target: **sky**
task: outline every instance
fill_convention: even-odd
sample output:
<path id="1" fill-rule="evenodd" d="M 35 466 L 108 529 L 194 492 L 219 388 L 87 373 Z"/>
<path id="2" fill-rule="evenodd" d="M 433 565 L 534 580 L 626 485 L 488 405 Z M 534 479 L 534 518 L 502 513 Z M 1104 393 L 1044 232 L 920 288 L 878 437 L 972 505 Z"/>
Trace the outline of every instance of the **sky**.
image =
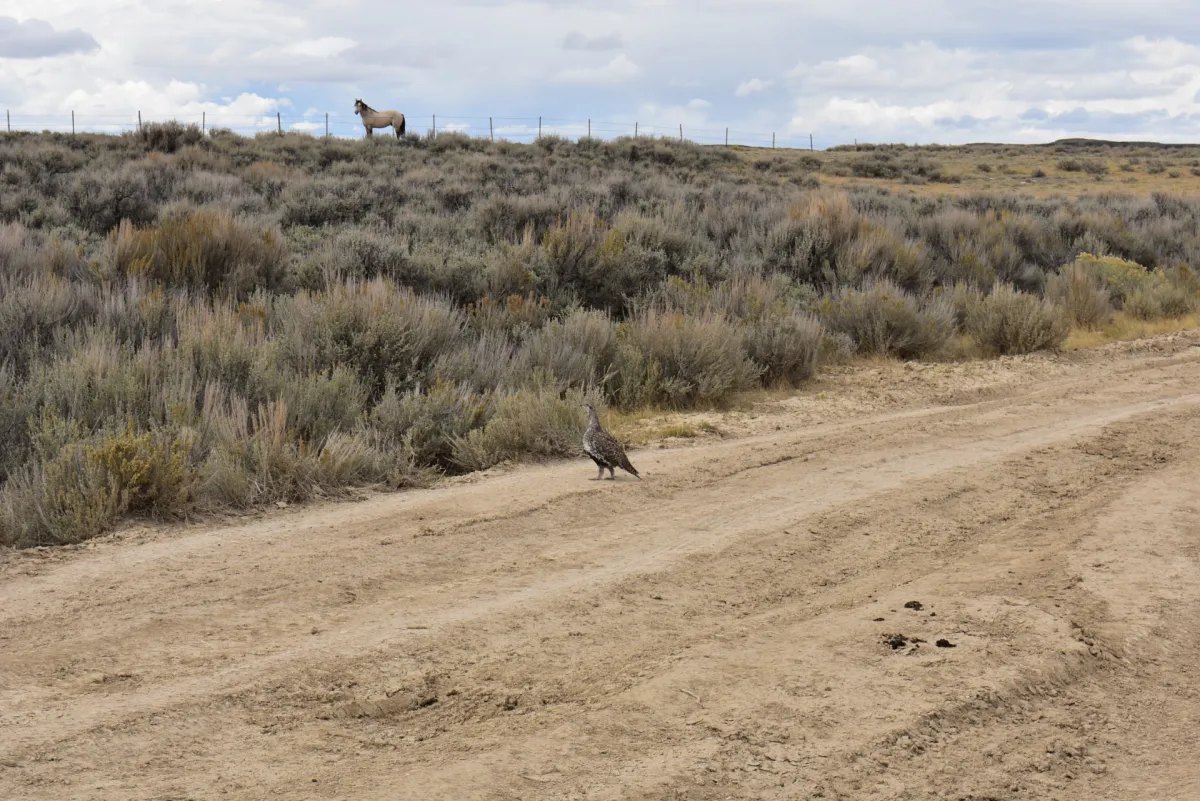
<path id="1" fill-rule="evenodd" d="M 594 136 L 655 133 L 717 143 L 729 128 L 731 142 L 796 146 L 826 147 L 855 141 L 958 144 L 969 142 L 1043 142 L 1073 137 L 1200 142 L 1200 20 L 1196 0 L 907 0 L 543 0 L 536 2 L 501 0 L 286 0 L 3 0 L 0 4 L 0 104 L 9 110 L 14 128 L 69 130 L 72 110 L 80 130 L 123 130 L 136 124 L 138 110 L 146 120 L 174 118 L 248 131 L 276 126 L 324 133 L 326 112 L 334 135 L 361 137 L 364 131 L 353 113 L 354 99 L 405 113 L 410 131 L 453 130 L 488 136 L 490 116 L 497 136 L 526 140 L 536 132 L 540 114 L 544 131 L 580 136 L 591 119 Z"/>

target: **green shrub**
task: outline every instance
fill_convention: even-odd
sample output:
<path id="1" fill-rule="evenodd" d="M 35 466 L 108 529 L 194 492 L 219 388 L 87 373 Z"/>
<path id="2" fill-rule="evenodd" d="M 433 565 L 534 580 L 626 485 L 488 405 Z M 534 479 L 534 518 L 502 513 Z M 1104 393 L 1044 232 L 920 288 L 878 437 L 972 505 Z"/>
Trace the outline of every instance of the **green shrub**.
<path id="1" fill-rule="evenodd" d="M 856 352 L 856 345 L 852 338 L 845 333 L 833 331 L 826 331 L 822 341 L 818 361 L 819 366 L 848 364 L 853 358 Z"/>
<path id="2" fill-rule="evenodd" d="M 72 544 L 101 534 L 110 528 L 120 509 L 119 491 L 112 485 L 110 476 L 103 466 L 88 458 L 82 443 L 65 446 L 50 462 L 29 464 L 9 477 L 0 495 L 0 544 L 17 547 Z"/>
<path id="3" fill-rule="evenodd" d="M 487 391 L 503 388 L 515 388 L 521 385 L 528 375 L 524 354 L 504 333 L 488 331 L 473 341 L 465 342 L 453 349 L 441 353 L 434 361 L 431 369 L 434 380 L 457 385 L 469 386 L 478 391 Z"/>
<path id="4" fill-rule="evenodd" d="M 100 302 L 99 293 L 92 287 L 68 281 L 51 274 L 42 273 L 24 278 L 0 279 L 0 364 L 10 364 L 18 375 L 25 375 L 31 363 L 43 362 L 51 355 L 56 338 L 68 330 L 79 329 L 96 318 Z"/>
<path id="5" fill-rule="evenodd" d="M 823 345 L 824 327 L 816 318 L 804 313 L 762 317 L 748 326 L 745 336 L 746 350 L 751 359 L 763 369 L 762 380 L 765 385 L 797 386 L 815 375 Z"/>
<path id="6" fill-rule="evenodd" d="M 576 310 L 563 320 L 549 322 L 529 337 L 525 343 L 517 362 L 530 370 L 538 370 L 554 379 L 559 386 L 580 389 L 602 386 L 612 377 L 611 371 L 616 352 L 616 328 L 608 317 L 599 312 Z"/>
<path id="7" fill-rule="evenodd" d="M 285 228 L 296 226 L 325 226 L 352 223 L 360 223 L 368 217 L 372 207 L 370 199 L 366 197 L 359 181 L 347 181 L 329 177 L 290 183 L 284 188 L 280 197 L 281 214 L 280 221 Z"/>
<path id="8" fill-rule="evenodd" d="M 555 389 L 534 389 L 499 395 L 495 401 L 495 410 L 484 426 L 455 439 L 453 459 L 464 471 L 482 470 L 503 462 L 525 458 L 537 459 L 572 456 L 581 453 L 582 434 L 586 426 L 586 414 L 583 408 L 584 396 L 575 390 L 561 395 Z"/>
<path id="9" fill-rule="evenodd" d="M 622 230 L 610 228 L 592 213 L 572 213 L 552 226 L 545 236 L 542 245 L 542 282 L 547 292 L 571 298 L 586 306 L 620 313 L 642 286 L 656 283 L 669 273 L 669 262 L 657 257 Z"/>
<path id="10" fill-rule="evenodd" d="M 868 280 L 861 289 L 845 288 L 819 304 L 821 317 L 830 329 L 846 334 L 855 342 L 857 353 L 868 355 L 889 355 L 904 359 L 935 357 L 944 351 L 954 333 L 953 307 L 939 298 L 923 303 L 888 280 Z"/>
<path id="11" fill-rule="evenodd" d="M 1018 291 L 1006 284 L 996 284 L 989 295 L 971 311 L 966 322 L 967 329 L 986 352 L 998 355 L 1028 353 L 1045 349 L 1056 349 L 1064 343 L 1070 332 L 1070 322 L 1067 311 L 1044 299 Z"/>
<path id="12" fill-rule="evenodd" d="M 615 395 L 623 405 L 634 406 L 654 403 L 677 407 L 723 403 L 737 392 L 752 388 L 757 382 L 763 370 L 745 354 L 739 330 L 720 315 L 709 313 L 693 316 L 650 308 L 621 326 L 616 360 Z"/>
<path id="13" fill-rule="evenodd" d="M 79 425 L 44 409 L 34 448 L 39 458 L 11 476 L 0 494 L 0 543 L 19 546 L 73 543 L 104 533 L 119 517 L 132 514 L 148 514 L 161 517 L 181 514 L 191 506 L 198 478 L 195 467 L 198 442 L 195 431 L 162 429 L 138 434 L 131 423 L 120 429 L 88 439 Z"/>
<path id="14" fill-rule="evenodd" d="M 1157 273 L 1153 282 L 1136 287 L 1126 296 L 1123 308 L 1125 312 L 1138 319 L 1147 320 L 1180 317 L 1193 313 L 1197 307 L 1197 296 L 1185 287 L 1171 283 Z"/>
<path id="15" fill-rule="evenodd" d="M 466 308 L 467 320 L 471 327 L 480 334 L 497 333 L 518 341 L 540 328 L 553 317 L 554 309 L 549 298 L 531 293 L 525 295 L 511 295 L 500 300 L 484 297 Z"/>
<path id="16" fill-rule="evenodd" d="M 202 480 L 197 493 L 206 505 L 217 507 L 245 507 L 277 501 L 301 501 L 318 496 L 344 494 L 350 487 L 375 485 L 410 486 L 421 484 L 421 473 L 408 454 L 398 449 L 388 452 L 379 447 L 377 441 L 364 432 L 336 432 L 318 443 L 305 442 L 288 428 L 288 408 L 283 400 L 261 405 L 251 414 L 244 399 L 211 392 L 206 402 L 205 421 L 214 444 L 202 469 Z"/>
<path id="17" fill-rule="evenodd" d="M 333 239 L 311 249 L 294 268 L 296 281 L 302 287 L 313 290 L 323 290 L 336 283 L 343 283 L 347 280 L 368 280 L 383 276 L 398 281 L 407 275 L 410 267 L 409 248 L 399 239 L 385 233 L 368 229 L 356 228 L 341 232 Z"/>
<path id="18" fill-rule="evenodd" d="M 1094 329 L 1102 327 L 1112 320 L 1113 307 L 1109 297 L 1108 289 L 1102 285 L 1097 277 L 1080 266 L 1073 264 L 1048 277 L 1045 288 L 1045 295 L 1052 302 L 1065 309 L 1074 324 L 1081 327 Z"/>
<path id="19" fill-rule="evenodd" d="M 182 147 L 195 145 L 203 140 L 203 133 L 195 123 L 182 124 L 175 120 L 169 120 L 164 122 L 148 122 L 142 125 L 133 135 L 147 150 L 174 153 Z"/>
<path id="20" fill-rule="evenodd" d="M 419 296 L 380 278 L 370 282 L 349 282 L 334 286 L 324 293 L 301 293 L 275 302 L 270 311 L 270 328 L 278 339 L 282 362 L 301 372 L 325 371 L 343 365 L 353 369 L 366 388 L 370 399 L 377 399 L 390 382 L 409 388 L 425 381 L 436 358 L 460 344 L 465 323 L 464 315 L 445 301 Z"/>
<path id="21" fill-rule="evenodd" d="M 63 198 L 64 205 L 74 221 L 82 227 L 94 233 L 106 234 L 127 219 L 132 225 L 147 225 L 154 219 L 158 206 L 151 197 L 145 175 L 128 167 L 115 172 L 96 174 L 89 172 L 77 175 L 67 189 Z"/>
<path id="22" fill-rule="evenodd" d="M 960 281 L 955 283 L 948 288 L 939 287 L 935 292 L 936 297 L 944 298 L 952 312 L 956 328 L 961 331 L 965 331 L 966 321 L 972 311 L 983 299 L 984 293 L 975 286 L 969 283 Z"/>
<path id="23" fill-rule="evenodd" d="M 902 172 L 901 167 L 895 163 L 889 154 L 880 153 L 867 157 L 861 157 L 850 162 L 851 173 L 857 177 L 893 179 L 898 178 Z"/>
<path id="24" fill-rule="evenodd" d="M 264 360 L 263 365 L 256 365 L 252 384 L 255 396 L 265 399 L 281 399 L 286 403 L 288 411 L 288 427 L 300 438 L 309 442 L 322 442 L 337 432 L 346 433 L 352 432 L 368 404 L 368 391 L 356 372 L 348 366 L 339 364 L 331 369 L 304 373 Z"/>
<path id="25" fill-rule="evenodd" d="M 423 392 L 418 387 L 403 393 L 391 385 L 370 414 L 370 422 L 382 435 L 389 438 L 410 455 L 415 464 L 443 469 L 458 468 L 453 458 L 455 442 L 486 423 L 493 410 L 488 396 L 481 395 L 465 387 L 458 387 L 439 381 Z"/>

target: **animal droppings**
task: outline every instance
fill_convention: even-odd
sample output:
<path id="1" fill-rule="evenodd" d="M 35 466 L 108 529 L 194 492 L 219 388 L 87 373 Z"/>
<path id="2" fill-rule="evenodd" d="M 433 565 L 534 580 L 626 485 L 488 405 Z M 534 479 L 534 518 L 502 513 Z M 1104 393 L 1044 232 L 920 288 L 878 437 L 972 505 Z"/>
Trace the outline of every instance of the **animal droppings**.
<path id="1" fill-rule="evenodd" d="M 915 648 L 926 641 L 920 638 L 907 636 L 902 634 L 885 634 L 882 638 L 882 642 L 890 647 L 894 650 L 899 650 L 907 645 L 911 645 Z"/>

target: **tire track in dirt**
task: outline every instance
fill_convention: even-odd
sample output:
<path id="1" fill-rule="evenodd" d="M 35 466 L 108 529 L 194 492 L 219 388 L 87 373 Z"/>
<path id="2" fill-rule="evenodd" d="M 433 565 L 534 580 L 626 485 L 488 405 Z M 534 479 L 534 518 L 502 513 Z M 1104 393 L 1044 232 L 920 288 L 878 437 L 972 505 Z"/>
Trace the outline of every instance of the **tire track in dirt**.
<path id="1" fill-rule="evenodd" d="M 1034 509 L 1092 519 L 1071 480 L 1107 498 L 1112 482 L 1143 469 L 1121 452 L 1110 458 L 1061 450 L 1083 441 L 1103 449 L 1107 430 L 1158 431 L 1165 421 L 1191 432 L 1200 381 L 1194 357 L 1135 357 L 966 406 L 909 409 L 805 430 L 797 428 L 687 449 L 641 453 L 651 482 L 578 488 L 577 464 L 536 467 L 438 489 L 154 540 L 143 546 L 118 543 L 41 567 L 42 575 L 0 577 L 0 767 L 3 797 L 58 797 L 50 789 L 66 770 L 106 778 L 80 797 L 160 797 L 167 792 L 216 798 L 215 786 L 194 787 L 194 779 L 217 763 L 233 796 L 260 797 L 263 784 L 304 797 L 632 797 L 664 776 L 659 796 L 687 787 L 687 797 L 806 797 L 750 781 L 729 760 L 774 761 L 746 748 L 782 753 L 746 722 L 763 711 L 753 677 L 792 688 L 765 693 L 826 731 L 825 757 L 796 749 L 799 781 L 887 750 L 877 734 L 851 749 L 846 720 L 920 733 L 920 714 L 968 719 L 975 711 L 949 714 L 969 681 L 939 688 L 891 673 L 892 656 L 864 654 L 843 640 L 877 635 L 862 598 L 897 606 L 916 588 L 972 620 L 936 586 L 996 583 L 999 562 L 1027 577 L 1041 569 L 1006 552 L 1015 531 L 1035 549 L 1047 545 L 1027 517 Z M 1007 606 L 992 589 L 977 598 L 982 636 L 959 634 L 971 660 L 1007 625 L 1029 637 L 1031 647 L 978 663 L 972 681 L 1021 682 L 1056 650 L 1088 650 L 1053 606 Z M 207 756 L 173 764 L 183 784 L 149 765 L 143 784 L 117 781 L 120 754 L 140 753 L 151 755 L 199 750 Z M 832 692 L 777 672 L 784 662 L 832 682 L 838 654 L 857 667 L 859 678 Z M 713 707 L 712 681 L 739 688 L 721 714 L 691 724 L 697 695 Z M 334 741 L 370 751 L 329 767 L 313 756 Z M 569 755 L 543 766 L 538 752 L 556 753 L 565 743 L 615 752 Z M 533 677 L 545 691 L 538 714 L 518 686 Z M 455 696 L 438 676 L 448 671 L 474 678 Z M 702 759 L 718 774 L 704 785 L 685 779 Z M 1050 469 L 1065 452 L 1076 478 L 1059 482 Z M 424 674 L 440 700 L 424 710 L 417 682 Z M 422 783 L 401 790 L 381 778 L 415 772 Z M 970 555 L 974 537 L 991 549 L 987 559 Z M 398 723 L 425 740 L 395 740 Z M 650 613 L 631 597 L 661 596 Z M 785 580 L 788 566 L 803 558 L 812 563 Z M 336 713 L 364 703 L 365 719 Z M 813 641 L 799 657 L 782 644 Z M 523 700 L 507 711 L 506 686 Z M 246 732 L 251 746 L 235 746 L 234 731 Z M 321 779 L 299 792 L 299 774 Z M 335 712 L 314 722 L 316 708 Z M 558 670 L 540 652 L 558 655 Z"/>
<path id="2" fill-rule="evenodd" d="M 85 714 L 73 715 L 78 732 L 121 714 L 147 715 L 172 705 L 189 703 L 203 697 L 239 692 L 265 675 L 299 661 L 329 659 L 350 649 L 367 650 L 395 644 L 398 640 L 428 636 L 443 626 L 463 623 L 586 586 L 611 583 L 631 574 L 664 569 L 671 562 L 746 534 L 746 529 L 733 521 L 751 520 L 753 529 L 797 521 L 835 505 L 850 503 L 946 472 L 1017 453 L 1034 445 L 1044 446 L 1126 418 L 1200 402 L 1200 394 L 1193 393 L 1021 428 L 997 437 L 970 439 L 949 448 L 938 445 L 889 453 L 885 461 L 871 453 L 868 465 L 852 463 L 828 470 L 818 481 L 806 476 L 792 460 L 749 467 L 717 482 L 719 494 L 731 500 L 713 505 L 711 485 L 682 492 L 665 504 L 623 515 L 621 528 L 658 535 L 650 542 L 606 552 L 603 564 L 595 568 L 564 571 L 471 603 L 405 614 L 402 605 L 377 604 L 368 619 L 319 639 L 309 638 L 276 653 L 244 661 L 183 682 L 170 682 L 140 695 L 133 701 L 119 698 L 93 705 Z M 665 516 L 674 522 L 669 530 L 654 532 L 655 523 Z M 52 708 L 45 712 L 60 716 L 65 710 Z M 563 501 L 547 508 L 555 515 Z M 41 727 L 38 717 L 25 721 Z M 422 625 L 420 630 L 403 628 L 409 625 Z"/>

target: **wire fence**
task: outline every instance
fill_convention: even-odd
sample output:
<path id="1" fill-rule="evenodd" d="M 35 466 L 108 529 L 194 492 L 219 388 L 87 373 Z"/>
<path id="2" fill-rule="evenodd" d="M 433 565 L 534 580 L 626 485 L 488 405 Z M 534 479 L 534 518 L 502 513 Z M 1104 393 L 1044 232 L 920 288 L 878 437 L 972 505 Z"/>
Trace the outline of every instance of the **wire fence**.
<path id="1" fill-rule="evenodd" d="M 700 144 L 769 148 L 823 150 L 841 143 L 792 132 L 758 132 L 727 128 L 694 128 L 686 124 L 650 124 L 638 121 L 574 120 L 549 117 L 488 117 L 465 115 L 442 115 L 431 113 L 405 113 L 407 132 L 433 136 L 450 132 L 497 141 L 532 142 L 543 136 L 556 136 L 574 140 L 584 137 L 611 139 L 623 136 L 667 137 Z M 357 117 L 324 112 L 293 115 L 276 112 L 253 115 L 200 112 L 150 116 L 138 111 L 118 114 L 94 112 L 43 114 L 15 113 L 6 111 L 5 123 L 7 132 L 107 133 L 114 134 L 135 131 L 145 124 L 170 121 L 196 125 L 206 133 L 215 129 L 225 129 L 243 135 L 295 133 L 350 139 L 364 138 L 365 129 Z M 374 136 L 393 135 L 392 129 L 376 129 Z"/>

